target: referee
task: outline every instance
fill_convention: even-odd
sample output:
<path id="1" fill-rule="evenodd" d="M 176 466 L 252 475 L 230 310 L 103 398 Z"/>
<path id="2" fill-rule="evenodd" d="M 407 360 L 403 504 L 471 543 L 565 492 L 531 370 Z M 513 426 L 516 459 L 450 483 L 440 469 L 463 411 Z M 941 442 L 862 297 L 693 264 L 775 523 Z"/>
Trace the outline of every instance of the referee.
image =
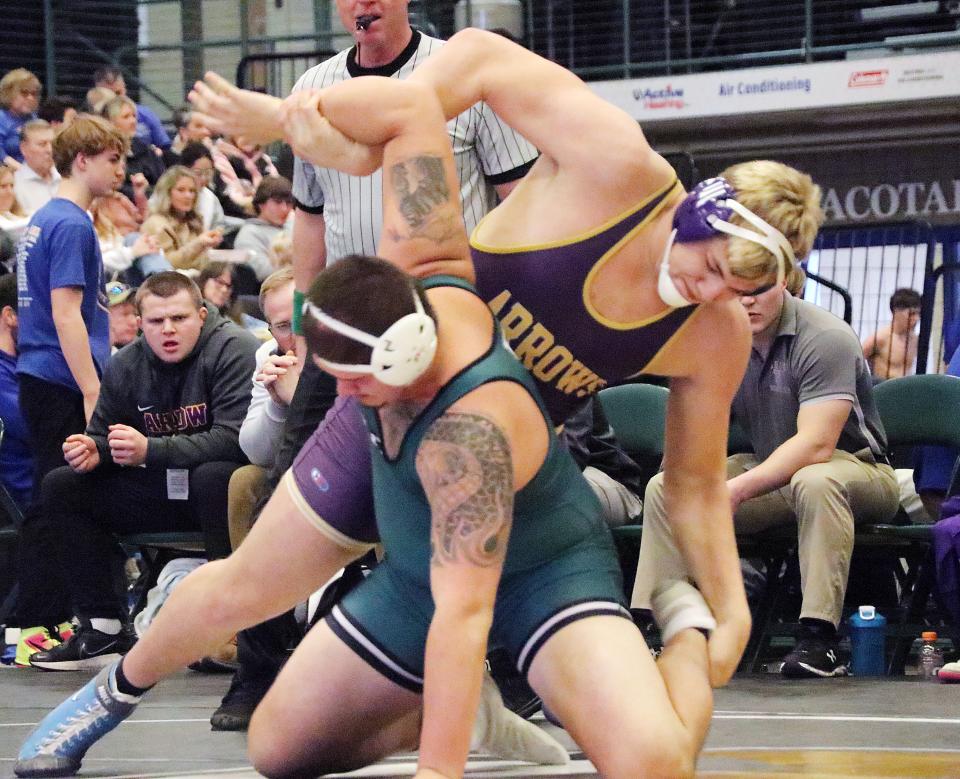
<path id="1" fill-rule="evenodd" d="M 297 158 L 294 165 L 293 188 L 295 207 L 292 247 L 296 292 L 294 317 L 298 319 L 301 298 L 321 269 L 349 254 L 375 255 L 382 230 L 382 171 L 363 178 L 316 166 Z M 322 88 L 354 77 L 372 75 L 404 79 L 445 43 L 410 27 L 407 3 L 394 0 L 378 4 L 379 15 L 369 14 L 366 2 L 338 0 L 337 6 L 343 26 L 352 33 L 356 44 L 305 72 L 292 91 Z M 537 149 L 498 118 L 489 107 L 481 102 L 448 122 L 458 179 L 467 235 L 499 198 L 505 198 L 538 158 Z M 255 708 L 271 684 L 286 657 L 303 633 L 290 612 L 239 634 L 238 646 L 239 668 L 224 699 L 210 720 L 214 730 L 245 730 Z M 288 411 L 282 448 L 270 476 L 271 492 L 309 435 L 315 430 L 336 397 L 336 381 L 305 359 L 298 386 Z M 341 580 L 344 587 L 357 580 L 358 573 L 349 571 Z"/>

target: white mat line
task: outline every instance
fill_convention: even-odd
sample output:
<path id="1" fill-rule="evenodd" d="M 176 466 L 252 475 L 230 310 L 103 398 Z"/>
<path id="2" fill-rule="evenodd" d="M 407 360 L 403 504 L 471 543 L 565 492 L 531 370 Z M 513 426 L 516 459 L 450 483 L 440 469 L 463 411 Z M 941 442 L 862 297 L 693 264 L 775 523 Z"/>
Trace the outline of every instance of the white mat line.
<path id="1" fill-rule="evenodd" d="M 903 716 L 837 715 L 792 714 L 780 713 L 769 713 L 757 714 L 741 713 L 719 714 L 715 713 L 712 719 L 721 720 L 771 720 L 818 721 L 913 724 L 960 724 L 960 718 L 921 717 Z"/>
<path id="2" fill-rule="evenodd" d="M 939 747 L 935 748 L 923 747 L 884 747 L 862 746 L 778 746 L 737 746 L 705 748 L 700 755 L 714 755 L 736 752 L 855 752 L 903 754 L 907 753 L 927 754 L 954 753 L 960 753 L 960 749 Z"/>

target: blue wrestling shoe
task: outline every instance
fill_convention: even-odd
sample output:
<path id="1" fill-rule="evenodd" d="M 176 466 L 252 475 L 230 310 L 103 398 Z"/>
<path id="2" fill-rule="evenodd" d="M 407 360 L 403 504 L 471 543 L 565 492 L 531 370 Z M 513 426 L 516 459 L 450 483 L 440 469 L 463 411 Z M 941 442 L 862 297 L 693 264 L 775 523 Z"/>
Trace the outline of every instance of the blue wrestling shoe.
<path id="1" fill-rule="evenodd" d="M 133 712 L 140 698 L 119 693 L 116 689 L 115 674 L 117 663 L 100 671 L 89 683 L 47 715 L 22 746 L 13 772 L 19 777 L 57 777 L 74 775 L 79 769 L 83 758 L 89 748 L 104 735 L 116 727 Z"/>

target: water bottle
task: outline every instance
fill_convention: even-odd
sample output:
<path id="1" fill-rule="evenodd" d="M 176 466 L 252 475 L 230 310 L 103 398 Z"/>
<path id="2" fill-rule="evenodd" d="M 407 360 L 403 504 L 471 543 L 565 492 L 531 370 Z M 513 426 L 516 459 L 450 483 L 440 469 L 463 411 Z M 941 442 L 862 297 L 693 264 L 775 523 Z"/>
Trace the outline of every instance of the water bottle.
<path id="1" fill-rule="evenodd" d="M 853 676 L 881 676 L 885 674 L 885 636 L 886 620 L 872 605 L 861 605 L 849 620 L 851 643 L 851 664 Z"/>
<path id="2" fill-rule="evenodd" d="M 937 633 L 932 631 L 926 631 L 921 634 L 922 643 L 918 655 L 918 675 L 921 681 L 927 681 L 938 682 L 939 669 L 945 664 L 942 652 L 936 645 Z"/>

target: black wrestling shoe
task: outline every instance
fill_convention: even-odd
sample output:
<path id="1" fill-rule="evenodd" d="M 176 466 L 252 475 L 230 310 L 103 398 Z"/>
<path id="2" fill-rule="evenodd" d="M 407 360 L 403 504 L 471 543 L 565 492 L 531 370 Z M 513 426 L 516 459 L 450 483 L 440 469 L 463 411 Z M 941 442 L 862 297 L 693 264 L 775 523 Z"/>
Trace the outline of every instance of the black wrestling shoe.
<path id="1" fill-rule="evenodd" d="M 793 650 L 785 658 L 779 671 L 786 678 L 825 678 L 846 676 L 850 673 L 847 663 L 841 660 L 839 646 L 836 640 L 817 638 L 801 638 Z"/>
<path id="2" fill-rule="evenodd" d="M 79 627 L 68 640 L 48 650 L 33 654 L 30 658 L 30 666 L 53 671 L 99 670 L 117 661 L 131 649 L 136 640 L 129 626 L 124 626 L 118 634 L 114 635 L 101 632 L 91 627 L 89 621 L 81 619 Z"/>

